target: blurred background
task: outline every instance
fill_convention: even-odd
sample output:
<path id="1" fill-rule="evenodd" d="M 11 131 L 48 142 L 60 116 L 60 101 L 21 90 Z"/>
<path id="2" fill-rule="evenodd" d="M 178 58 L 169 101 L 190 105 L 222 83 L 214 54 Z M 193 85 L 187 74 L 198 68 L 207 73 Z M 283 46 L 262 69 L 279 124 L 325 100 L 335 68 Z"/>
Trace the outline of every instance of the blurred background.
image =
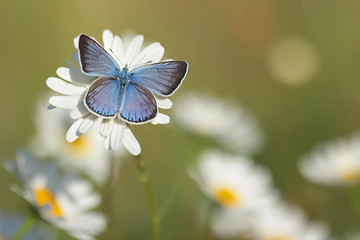
<path id="1" fill-rule="evenodd" d="M 308 152 L 317 144 L 339 137 L 346 137 L 360 129 L 360 76 L 360 2 L 356 0 L 266 0 L 192 1 L 106 0 L 102 1 L 84 0 L 47 1 L 43 0 L 22 1 L 18 0 L 0 2 L 1 49 L 0 54 L 1 81 L 0 107 L 2 114 L 0 129 L 0 159 L 13 158 L 16 148 L 28 146 L 30 137 L 35 133 L 35 104 L 39 96 L 50 91 L 45 84 L 46 78 L 56 75 L 56 68 L 66 65 L 63 59 L 70 59 L 74 51 L 73 38 L 84 32 L 102 42 L 102 33 L 105 28 L 118 35 L 131 30 L 144 36 L 147 43 L 158 41 L 165 47 L 165 57 L 188 61 L 190 66 L 188 75 L 180 90 L 172 96 L 173 102 L 187 92 L 211 93 L 219 97 L 236 101 L 254 114 L 261 125 L 266 141 L 263 151 L 254 156 L 256 162 L 269 168 L 272 173 L 275 186 L 281 190 L 284 199 L 301 206 L 311 219 L 320 219 L 330 226 L 333 235 L 342 237 L 345 233 L 358 229 L 360 219 L 351 206 L 342 189 L 323 187 L 309 183 L 299 174 L 297 166 L 299 157 Z M 170 195 L 177 196 L 162 221 L 161 239 L 206 239 L 196 218 L 202 194 L 186 172 L 189 165 L 195 161 L 198 153 L 188 135 L 180 130 L 173 121 L 167 126 L 147 124 L 132 128 L 142 148 L 142 157 L 147 161 L 158 207 L 167 202 Z M 115 188 L 116 218 L 116 239 L 148 239 L 149 226 L 144 195 L 133 158 L 129 156 L 123 161 Z M 7 189 L 15 179 L 0 167 L 0 208 L 13 212 L 24 212 L 27 208 L 22 199 Z M 65 233 L 60 239 L 70 239 Z M 172 117 L 172 110 L 164 111 Z"/>

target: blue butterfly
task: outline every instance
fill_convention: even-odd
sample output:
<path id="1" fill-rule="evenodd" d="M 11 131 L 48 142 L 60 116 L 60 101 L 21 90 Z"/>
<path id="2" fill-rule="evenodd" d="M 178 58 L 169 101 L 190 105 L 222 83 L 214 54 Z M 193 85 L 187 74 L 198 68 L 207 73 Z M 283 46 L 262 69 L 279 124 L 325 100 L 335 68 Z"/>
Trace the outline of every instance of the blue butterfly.
<path id="1" fill-rule="evenodd" d="M 152 63 L 137 67 L 129 71 L 126 65 L 121 69 L 115 60 L 100 44 L 90 37 L 82 33 L 79 37 L 79 54 L 82 71 L 87 74 L 98 77 L 90 86 L 84 97 L 84 104 L 91 113 L 103 118 L 115 118 L 118 114 L 126 122 L 139 124 L 148 122 L 155 118 L 158 111 L 156 100 L 154 94 L 165 97 L 172 95 L 178 88 L 186 76 L 188 65 L 187 61 L 168 61 L 156 63 Z"/>

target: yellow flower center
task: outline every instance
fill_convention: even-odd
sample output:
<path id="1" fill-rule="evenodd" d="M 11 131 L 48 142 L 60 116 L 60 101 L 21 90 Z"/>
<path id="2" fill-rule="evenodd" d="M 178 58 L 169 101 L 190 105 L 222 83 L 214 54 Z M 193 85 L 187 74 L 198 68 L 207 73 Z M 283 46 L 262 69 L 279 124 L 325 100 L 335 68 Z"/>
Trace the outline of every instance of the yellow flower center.
<path id="1" fill-rule="evenodd" d="M 213 193 L 215 200 L 220 204 L 227 207 L 233 207 L 238 206 L 242 204 L 242 197 L 233 189 L 229 187 L 225 186 L 216 188 Z"/>
<path id="2" fill-rule="evenodd" d="M 34 190 L 35 200 L 36 204 L 40 207 L 47 205 L 49 206 L 49 213 L 54 217 L 62 217 L 65 215 L 64 214 L 57 201 L 50 189 L 44 188 L 38 188 Z"/>
<path id="3" fill-rule="evenodd" d="M 356 170 L 352 169 L 348 169 L 342 173 L 342 178 L 345 182 L 349 183 L 353 183 L 357 182 L 360 178 L 360 172 Z"/>
<path id="4" fill-rule="evenodd" d="M 292 238 L 288 236 L 282 235 L 276 235 L 271 237 L 270 236 L 269 240 L 292 240 Z"/>
<path id="5" fill-rule="evenodd" d="M 78 139 L 71 143 L 67 142 L 65 144 L 65 148 L 66 152 L 70 157 L 75 158 L 80 158 L 85 157 L 92 153 L 93 145 L 91 139 L 88 134 L 82 134 Z"/>

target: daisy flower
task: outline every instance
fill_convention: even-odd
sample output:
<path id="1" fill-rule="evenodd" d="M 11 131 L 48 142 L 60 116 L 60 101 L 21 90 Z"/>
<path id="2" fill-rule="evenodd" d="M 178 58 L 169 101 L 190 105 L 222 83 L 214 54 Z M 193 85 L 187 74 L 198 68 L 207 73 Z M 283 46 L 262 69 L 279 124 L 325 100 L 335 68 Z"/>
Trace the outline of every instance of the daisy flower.
<path id="1" fill-rule="evenodd" d="M 318 222 L 308 222 L 301 209 L 294 207 L 287 206 L 286 204 L 280 204 L 262 212 L 255 222 L 254 229 L 253 228 L 254 239 L 259 240 L 330 240 L 329 230 L 325 224 Z"/>
<path id="2" fill-rule="evenodd" d="M 69 66 L 58 68 L 57 74 L 60 78 L 51 77 L 46 81 L 47 85 L 53 90 L 66 96 L 54 96 L 49 99 L 49 102 L 52 106 L 60 108 L 71 109 L 70 116 L 75 120 L 69 129 L 66 135 L 66 140 L 72 142 L 79 138 L 80 135 L 88 131 L 97 123 L 99 126 L 98 130 L 101 136 L 105 138 L 104 144 L 106 149 L 118 149 L 122 144 L 132 155 L 138 155 L 141 151 L 140 145 L 133 134 L 128 123 L 121 119 L 119 115 L 111 119 L 106 119 L 92 113 L 84 103 L 84 97 L 91 84 L 97 77 L 86 74 L 78 68 L 81 66 L 78 53 L 74 53 L 73 58 L 75 65 L 68 62 Z M 164 52 L 164 48 L 158 43 L 153 43 L 142 49 L 144 37 L 140 35 L 135 36 L 130 42 L 124 41 L 118 36 L 112 34 L 110 30 L 104 30 L 103 37 L 104 49 L 111 55 L 120 67 L 127 67 L 130 71 L 134 68 L 145 64 L 159 62 L 163 56 Z M 155 96 L 157 108 L 168 109 L 172 107 L 172 103 L 168 98 Z M 170 120 L 169 116 L 158 112 L 155 117 L 151 122 L 154 124 L 167 124 Z M 74 41 L 75 47 L 79 52 L 79 36 Z"/>
<path id="3" fill-rule="evenodd" d="M 87 182 L 72 175 L 68 175 L 62 178 L 57 177 L 55 165 L 51 164 L 46 167 L 42 166 L 39 162 L 31 158 L 25 152 L 18 152 L 16 158 L 16 164 L 10 161 L 5 162 L 6 169 L 14 174 L 20 181 L 24 188 L 22 188 L 12 185 L 11 189 L 16 192 L 32 205 L 37 211 L 41 218 L 55 226 L 65 231 L 70 235 L 81 240 L 88 240 L 95 239 L 94 236 L 102 232 L 105 228 L 106 224 L 104 216 L 101 214 L 88 211 L 100 204 L 100 195 L 92 191 L 91 185 Z"/>
<path id="4" fill-rule="evenodd" d="M 178 99 L 174 108 L 174 115 L 178 123 L 186 129 L 197 134 L 211 138 L 229 148 L 235 151 L 249 154 L 258 152 L 262 148 L 264 140 L 263 135 L 255 118 L 241 106 L 228 101 L 224 101 L 208 94 L 190 93 Z"/>
<path id="5" fill-rule="evenodd" d="M 333 141 L 317 147 L 310 153 L 301 158 L 299 165 L 299 169 L 303 176 L 310 181 L 323 185 L 336 186 L 352 186 L 358 184 L 360 180 L 360 135 L 356 135 L 348 139 L 342 139 Z"/>
<path id="6" fill-rule="evenodd" d="M 242 211 L 237 209 L 219 208 L 214 213 L 211 220 L 210 225 L 212 231 L 214 235 L 220 238 L 230 239 L 239 237 L 239 239 L 248 239 L 247 236 L 251 235 L 251 228 L 256 220 L 256 216 L 259 212 L 263 210 L 259 209 L 255 212 L 250 212 Z"/>
<path id="7" fill-rule="evenodd" d="M 222 237 L 236 236 L 246 232 L 249 228 L 253 218 L 262 208 L 271 206 L 278 199 L 277 192 L 273 190 L 270 173 L 264 168 L 255 165 L 251 159 L 243 156 L 228 154 L 214 150 L 208 150 L 203 153 L 200 158 L 197 166 L 190 169 L 189 174 L 198 184 L 201 191 L 212 200 L 218 203 L 219 206 L 212 220 L 212 228 L 215 234 Z"/>
<path id="8" fill-rule="evenodd" d="M 71 123 L 71 119 L 68 115 L 67 111 L 63 109 L 53 110 L 47 110 L 46 100 L 42 98 L 38 100 L 35 123 L 36 123 L 36 135 L 31 139 L 30 144 L 33 155 L 42 159 L 45 157 L 55 158 L 59 160 L 62 166 L 68 170 L 75 170 L 84 172 L 99 184 L 102 184 L 109 174 L 110 162 L 112 159 L 112 154 L 121 154 L 121 151 L 111 152 L 106 150 L 103 146 L 103 138 L 93 129 L 81 135 L 78 139 L 71 143 L 67 142 L 64 137 L 68 128 Z"/>
<path id="9" fill-rule="evenodd" d="M 7 214 L 1 211 L 0 212 L 0 239 L 3 240 L 7 240 L 14 239 L 15 236 L 19 228 L 21 227 L 25 220 L 25 217 L 20 216 L 11 214 Z M 25 240 L 45 240 L 54 239 L 54 234 L 48 230 L 38 226 L 35 226 L 29 230 L 22 239 Z"/>
<path id="10" fill-rule="evenodd" d="M 262 167 L 255 165 L 252 159 L 244 156 L 228 154 L 215 150 L 207 150 L 200 157 L 197 167 L 190 169 L 189 174 L 198 184 L 200 188 L 207 196 L 215 201 L 220 205 L 226 208 L 249 210 L 255 210 L 262 206 L 270 205 L 277 198 L 272 185 L 271 176 L 268 170 Z"/>

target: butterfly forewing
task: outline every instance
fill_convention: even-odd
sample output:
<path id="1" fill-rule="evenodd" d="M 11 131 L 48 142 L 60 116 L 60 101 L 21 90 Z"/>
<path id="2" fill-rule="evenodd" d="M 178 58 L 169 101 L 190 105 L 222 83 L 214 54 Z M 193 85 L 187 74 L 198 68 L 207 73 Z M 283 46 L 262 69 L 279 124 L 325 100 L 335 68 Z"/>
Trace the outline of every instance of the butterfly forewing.
<path id="1" fill-rule="evenodd" d="M 164 62 L 156 63 L 143 66 L 133 69 L 130 73 L 130 79 L 134 82 L 147 88 L 153 92 L 159 95 L 164 96 L 169 96 L 174 93 L 179 86 L 186 75 L 188 66 L 187 62 L 183 61 L 168 61 Z"/>
<path id="2" fill-rule="evenodd" d="M 105 118 L 110 118 L 115 117 L 119 107 L 119 98 L 121 87 L 116 79 L 111 77 L 100 77 L 93 82 L 85 96 L 84 102 L 88 109 L 95 114 Z"/>
<path id="3" fill-rule="evenodd" d="M 81 34 L 79 37 L 79 52 L 82 70 L 86 73 L 95 76 L 118 76 L 120 69 L 117 63 L 109 53 L 98 43 L 87 35 Z"/>
<path id="4" fill-rule="evenodd" d="M 155 117 L 157 113 L 157 107 L 155 98 L 151 91 L 145 88 L 140 85 L 133 82 L 127 84 L 126 90 L 122 99 L 122 105 L 120 113 L 120 116 L 125 120 L 132 123 L 143 123 L 149 121 Z"/>

